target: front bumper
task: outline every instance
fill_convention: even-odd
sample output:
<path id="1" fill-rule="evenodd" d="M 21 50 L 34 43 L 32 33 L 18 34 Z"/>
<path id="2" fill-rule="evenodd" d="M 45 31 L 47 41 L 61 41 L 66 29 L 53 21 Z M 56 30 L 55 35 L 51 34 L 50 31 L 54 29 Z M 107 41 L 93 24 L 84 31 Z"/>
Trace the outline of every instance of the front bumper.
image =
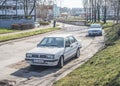
<path id="1" fill-rule="evenodd" d="M 27 62 L 28 63 L 32 65 L 47 66 L 57 66 L 59 60 L 57 59 L 51 60 L 47 60 L 35 59 L 25 59 Z"/>
<path id="2" fill-rule="evenodd" d="M 98 32 L 94 32 L 92 33 L 88 33 L 90 37 L 91 36 L 99 36 L 103 34 Z"/>

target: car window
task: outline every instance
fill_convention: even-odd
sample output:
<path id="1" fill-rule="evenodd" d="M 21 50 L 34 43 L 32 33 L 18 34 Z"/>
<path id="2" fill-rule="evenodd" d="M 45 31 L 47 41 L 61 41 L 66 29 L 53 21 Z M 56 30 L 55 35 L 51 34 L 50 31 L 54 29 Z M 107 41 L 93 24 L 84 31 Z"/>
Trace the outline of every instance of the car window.
<path id="1" fill-rule="evenodd" d="M 76 42 L 77 40 L 72 36 L 69 37 L 70 41 L 71 44 Z"/>
<path id="2" fill-rule="evenodd" d="M 43 39 L 39 45 L 41 46 L 45 46 L 50 47 L 50 46 L 59 47 L 64 47 L 64 39 L 61 37 L 47 37 Z"/>
<path id="3" fill-rule="evenodd" d="M 42 45 L 46 44 L 47 40 L 45 37 L 40 44 Z"/>
<path id="4" fill-rule="evenodd" d="M 101 28 L 101 25 L 97 24 L 94 24 L 89 27 L 93 28 Z"/>
<path id="5" fill-rule="evenodd" d="M 70 41 L 68 37 L 65 39 L 65 43 L 66 45 L 70 45 Z"/>

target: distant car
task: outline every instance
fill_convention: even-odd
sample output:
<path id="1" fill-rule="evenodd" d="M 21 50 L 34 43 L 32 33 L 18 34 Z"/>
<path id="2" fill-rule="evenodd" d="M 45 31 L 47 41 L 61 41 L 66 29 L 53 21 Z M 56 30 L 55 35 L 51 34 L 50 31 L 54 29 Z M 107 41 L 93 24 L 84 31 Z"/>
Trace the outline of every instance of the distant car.
<path id="1" fill-rule="evenodd" d="M 91 24 L 90 28 L 88 30 L 88 35 L 91 36 L 102 36 L 102 26 L 99 24 Z"/>
<path id="2" fill-rule="evenodd" d="M 40 26 L 39 22 L 34 22 L 34 26 L 35 28 L 39 28 Z"/>
<path id="3" fill-rule="evenodd" d="M 61 34 L 63 35 L 55 35 L 44 37 L 42 41 L 38 44 L 36 48 L 31 50 L 26 53 L 26 58 L 25 60 L 33 66 L 35 65 L 48 66 L 57 66 L 61 68 L 62 66 L 63 68 L 64 62 L 73 57 L 74 57 L 78 58 L 80 55 L 80 53 L 81 43 L 77 41 L 75 37 L 72 35 L 65 35 Z"/>

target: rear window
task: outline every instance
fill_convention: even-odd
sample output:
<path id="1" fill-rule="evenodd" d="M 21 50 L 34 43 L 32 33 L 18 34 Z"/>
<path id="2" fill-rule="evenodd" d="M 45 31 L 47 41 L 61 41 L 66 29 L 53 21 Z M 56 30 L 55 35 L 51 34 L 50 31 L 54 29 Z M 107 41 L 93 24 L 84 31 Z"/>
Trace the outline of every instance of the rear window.
<path id="1" fill-rule="evenodd" d="M 91 28 L 101 28 L 101 25 L 97 24 L 94 24 L 89 27 Z"/>

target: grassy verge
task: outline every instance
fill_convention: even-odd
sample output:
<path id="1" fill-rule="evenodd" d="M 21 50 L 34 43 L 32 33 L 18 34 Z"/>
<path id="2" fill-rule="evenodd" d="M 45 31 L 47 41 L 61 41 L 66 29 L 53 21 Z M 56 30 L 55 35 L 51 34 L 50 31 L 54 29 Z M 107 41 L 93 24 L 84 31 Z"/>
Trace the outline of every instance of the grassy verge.
<path id="1" fill-rule="evenodd" d="M 117 40 L 120 38 L 120 24 L 116 25 L 115 25 L 109 28 L 107 28 L 105 29 L 106 35 L 106 44 L 110 45 L 111 44 L 112 44 Z"/>
<path id="2" fill-rule="evenodd" d="M 56 30 L 59 30 L 61 28 L 50 28 L 46 29 L 43 29 L 30 32 L 28 32 L 16 34 L 4 36 L 0 36 L 0 42 L 2 42 L 15 39 L 26 37 L 35 35 L 44 33 Z"/>
<path id="3" fill-rule="evenodd" d="M 106 30 L 108 34 L 107 35 L 107 40 L 105 41 L 110 42 L 114 42 L 114 44 L 106 47 L 105 49 L 100 51 L 92 58 L 87 62 L 80 67 L 75 70 L 62 79 L 56 82 L 55 82 L 53 86 L 120 86 L 120 38 L 119 40 L 120 35 L 118 35 L 120 29 L 120 25 L 115 25 L 112 29 L 112 27 Z"/>
<path id="4" fill-rule="evenodd" d="M 15 32 L 18 30 L 14 30 L 5 28 L 0 28 L 0 34 L 8 33 Z"/>

